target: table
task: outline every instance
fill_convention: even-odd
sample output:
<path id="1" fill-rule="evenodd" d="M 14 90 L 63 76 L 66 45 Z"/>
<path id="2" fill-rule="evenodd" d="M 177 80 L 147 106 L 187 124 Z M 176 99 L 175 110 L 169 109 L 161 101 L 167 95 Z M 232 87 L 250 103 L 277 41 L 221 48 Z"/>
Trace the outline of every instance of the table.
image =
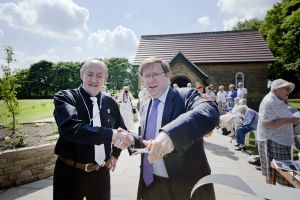
<path id="1" fill-rule="evenodd" d="M 271 161 L 272 173 L 272 180 L 271 180 L 273 185 L 277 184 L 276 183 L 276 171 L 280 173 L 290 184 L 296 188 L 299 188 L 300 190 L 300 182 L 299 182 L 292 176 L 298 174 L 299 178 L 300 173 L 299 171 L 297 172 L 291 172 L 277 168 L 276 169 L 274 161 L 275 160 Z"/>

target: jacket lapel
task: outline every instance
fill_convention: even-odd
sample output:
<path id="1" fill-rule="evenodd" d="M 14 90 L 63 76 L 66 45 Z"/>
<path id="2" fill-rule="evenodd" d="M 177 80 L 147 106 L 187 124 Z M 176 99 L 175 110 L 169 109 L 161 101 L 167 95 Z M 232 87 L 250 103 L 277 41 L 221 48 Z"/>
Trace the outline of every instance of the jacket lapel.
<path id="1" fill-rule="evenodd" d="M 167 95 L 164 108 L 163 112 L 162 121 L 161 127 L 162 127 L 171 121 L 173 115 L 174 109 L 174 99 L 175 91 L 171 88 L 170 88 Z"/>
<path id="2" fill-rule="evenodd" d="M 141 138 L 144 138 L 145 131 L 147 119 L 148 113 L 149 112 L 152 101 L 153 100 L 149 99 L 147 104 L 146 102 L 144 106 L 143 105 L 141 116 L 142 114 L 141 121 Z"/>

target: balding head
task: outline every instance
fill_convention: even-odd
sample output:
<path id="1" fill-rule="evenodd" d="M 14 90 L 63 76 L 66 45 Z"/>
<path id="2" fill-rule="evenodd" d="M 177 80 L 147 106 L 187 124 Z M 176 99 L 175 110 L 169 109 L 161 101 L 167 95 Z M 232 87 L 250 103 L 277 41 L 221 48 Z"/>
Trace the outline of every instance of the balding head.
<path id="1" fill-rule="evenodd" d="M 85 62 L 82 66 L 80 70 L 80 72 L 82 72 L 89 68 L 89 67 L 94 66 L 104 69 L 104 71 L 107 73 L 108 72 L 106 64 L 102 61 L 98 59 L 97 59 L 93 58 L 95 59 L 90 59 Z"/>
<path id="2" fill-rule="evenodd" d="M 104 62 L 96 59 L 93 59 L 86 61 L 83 65 L 80 71 L 80 76 L 82 80 L 83 84 L 83 89 L 91 96 L 95 96 L 100 93 L 102 89 L 103 91 L 103 86 L 104 86 L 108 77 L 107 67 L 106 66 Z"/>

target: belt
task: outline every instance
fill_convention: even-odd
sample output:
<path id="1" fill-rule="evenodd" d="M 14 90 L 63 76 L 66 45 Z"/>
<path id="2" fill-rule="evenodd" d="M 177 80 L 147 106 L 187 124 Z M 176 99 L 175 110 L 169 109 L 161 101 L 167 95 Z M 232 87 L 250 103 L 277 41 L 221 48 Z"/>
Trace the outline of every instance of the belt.
<path id="1" fill-rule="evenodd" d="M 58 158 L 66 164 L 70 166 L 74 167 L 78 169 L 81 169 L 87 172 L 96 171 L 100 169 L 101 167 L 101 166 L 95 163 L 89 163 L 85 164 L 73 161 L 69 159 L 65 159 L 65 158 L 60 157 Z"/>

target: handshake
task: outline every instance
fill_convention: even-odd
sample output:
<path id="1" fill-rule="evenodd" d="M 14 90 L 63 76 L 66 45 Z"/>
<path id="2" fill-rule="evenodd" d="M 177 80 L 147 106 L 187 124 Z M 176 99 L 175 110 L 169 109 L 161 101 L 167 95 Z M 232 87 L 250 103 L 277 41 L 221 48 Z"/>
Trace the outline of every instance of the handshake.
<path id="1" fill-rule="evenodd" d="M 134 144 L 134 139 L 132 135 L 128 132 L 125 130 L 121 128 L 116 129 L 118 130 L 113 130 L 112 143 L 114 146 L 118 148 L 123 150 Z"/>
<path id="2" fill-rule="evenodd" d="M 147 153 L 149 154 L 148 159 L 150 163 L 152 163 L 157 160 L 161 159 L 167 154 L 173 151 L 174 149 L 174 145 L 170 137 L 163 131 L 161 131 L 154 140 L 144 140 L 142 141 L 145 148 L 143 149 L 132 149 L 141 153 Z M 125 130 L 121 128 L 117 128 L 119 129 L 113 131 L 112 143 L 114 146 L 123 150 L 129 147 L 134 144 L 134 139 L 132 135 Z"/>

